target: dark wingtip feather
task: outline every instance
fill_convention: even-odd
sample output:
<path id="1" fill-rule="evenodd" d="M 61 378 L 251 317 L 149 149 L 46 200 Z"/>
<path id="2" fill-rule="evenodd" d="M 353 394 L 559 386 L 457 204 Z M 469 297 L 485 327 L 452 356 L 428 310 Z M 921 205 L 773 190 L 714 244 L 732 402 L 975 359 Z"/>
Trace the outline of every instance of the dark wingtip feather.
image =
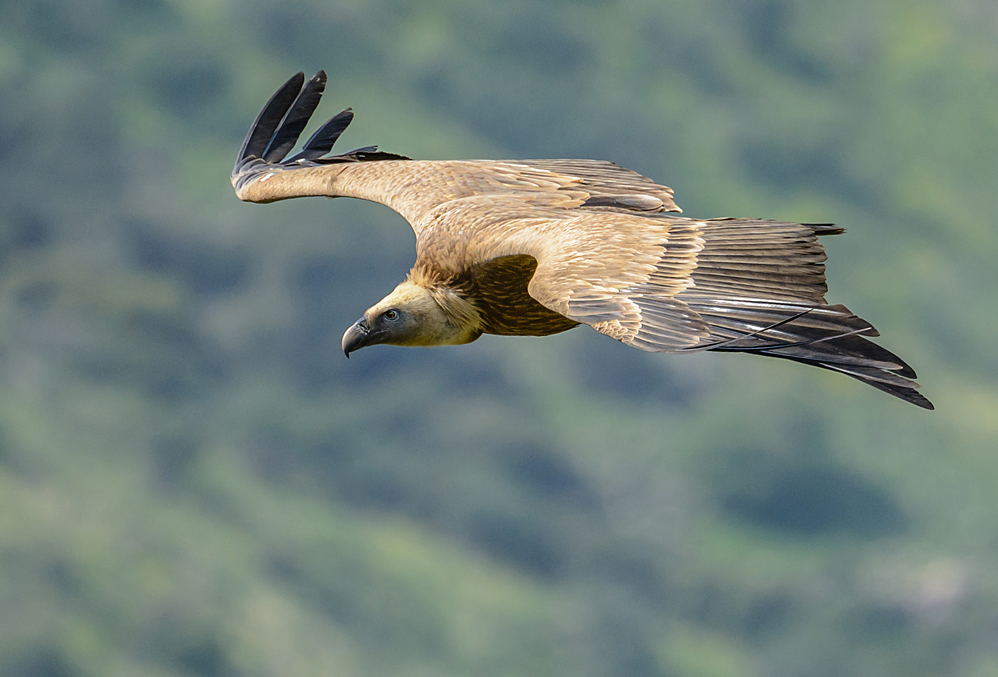
<path id="1" fill-rule="evenodd" d="M 351 108 L 347 108 L 333 117 L 321 126 L 307 141 L 300 152 L 287 161 L 292 162 L 299 160 L 315 160 L 329 152 L 336 141 L 353 119 L 354 115 Z"/>
<path id="2" fill-rule="evenodd" d="M 845 229 L 834 224 L 828 223 L 817 224 L 811 223 L 806 223 L 804 224 L 800 224 L 812 229 L 817 236 L 831 235 L 844 234 Z"/>
<path id="3" fill-rule="evenodd" d="M 237 158 L 236 167 L 249 157 L 262 157 L 275 132 L 296 99 L 304 84 L 305 77 L 303 72 L 299 72 L 287 80 L 270 99 L 258 115 L 248 132 Z"/>
<path id="4" fill-rule="evenodd" d="M 842 373 L 925 409 L 933 409 L 931 403 L 916 390 L 915 371 L 896 355 L 866 338 L 875 334 L 873 327 L 841 305 L 800 306 L 792 304 L 690 297 L 689 304 L 711 327 L 712 333 L 720 341 L 699 347 L 701 349 L 744 352 L 790 360 Z"/>
<path id="5" fill-rule="evenodd" d="M 912 386 L 900 386 L 867 379 L 859 378 L 865 383 L 882 391 L 890 394 L 914 405 L 927 410 L 934 410 L 934 405 L 925 397 Z"/>
<path id="6" fill-rule="evenodd" d="M 896 372 L 873 367 L 866 367 L 837 360 L 834 358 L 826 360 L 816 356 L 811 357 L 795 356 L 770 352 L 759 352 L 765 356 L 786 359 L 796 362 L 825 369 L 850 376 L 870 386 L 924 409 L 934 410 L 934 405 L 917 390 L 918 383 L 895 376 Z"/>
<path id="7" fill-rule="evenodd" d="M 243 199 L 241 192 L 245 186 L 270 172 L 292 170 L 297 168 L 342 162 L 368 162 L 384 160 L 410 160 L 405 156 L 377 151 L 377 146 L 369 146 L 331 157 L 321 157 L 330 152 L 332 146 L 353 119 L 353 112 L 349 107 L 329 120 L 309 138 L 300 152 L 288 159 L 284 159 L 294 146 L 318 105 L 326 84 L 326 73 L 320 69 L 306 84 L 304 74 L 299 72 L 282 85 L 267 103 L 257 117 L 244 140 L 230 178 L 237 193 Z"/>
<path id="8" fill-rule="evenodd" d="M 345 153 L 325 158 L 318 159 L 314 162 L 325 164 L 332 164 L 342 162 L 369 162 L 389 160 L 411 160 L 410 157 L 398 154 L 388 152 L 378 151 L 376 146 L 368 146 Z"/>
<path id="9" fill-rule="evenodd" d="M 372 152 L 358 153 L 357 156 L 358 161 L 366 162 L 392 160 L 403 160 L 408 161 L 412 159 L 411 157 L 399 154 L 381 151 L 376 152 Z"/>
<path id="10" fill-rule="evenodd" d="M 326 83 L 326 77 L 324 71 L 320 71 L 301 88 L 290 108 L 285 114 L 262 155 L 263 159 L 269 162 L 279 162 L 287 155 L 297 142 L 306 125 L 320 102 Z"/>

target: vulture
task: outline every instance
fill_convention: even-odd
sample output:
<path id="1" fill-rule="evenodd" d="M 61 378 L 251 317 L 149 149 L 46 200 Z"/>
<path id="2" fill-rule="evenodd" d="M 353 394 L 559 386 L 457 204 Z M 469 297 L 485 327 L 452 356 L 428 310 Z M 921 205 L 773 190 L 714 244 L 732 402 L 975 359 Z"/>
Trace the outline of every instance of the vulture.
<path id="1" fill-rule="evenodd" d="M 370 345 L 429 346 L 465 344 L 483 335 L 548 336 L 584 324 L 629 346 L 651 352 L 735 351 L 781 358 L 840 372 L 927 410 L 934 406 L 918 392 L 913 369 L 895 354 L 868 340 L 879 332 L 844 306 L 825 302 L 824 249 L 817 238 L 844 232 L 836 226 L 744 218 L 681 218 L 670 188 L 613 163 L 586 159 L 418 161 L 369 146 L 333 156 L 330 149 L 354 116 L 349 108 L 332 117 L 307 140 L 300 151 L 287 158 L 319 103 L 327 78 L 322 70 L 306 82 L 304 74 L 295 74 L 276 92 L 251 125 L 230 178 L 239 200 L 264 203 L 305 196 L 350 197 L 382 203 L 402 215 L 415 231 L 417 256 L 405 280 L 348 328 L 341 341 L 345 354 Z"/>

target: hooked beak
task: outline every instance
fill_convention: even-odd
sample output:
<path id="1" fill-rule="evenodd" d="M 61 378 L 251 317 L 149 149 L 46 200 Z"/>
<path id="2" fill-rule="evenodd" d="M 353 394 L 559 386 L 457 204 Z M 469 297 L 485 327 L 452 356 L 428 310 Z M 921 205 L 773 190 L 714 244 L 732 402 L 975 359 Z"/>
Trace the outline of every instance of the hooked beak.
<path id="1" fill-rule="evenodd" d="M 345 355 L 348 359 L 350 353 L 358 349 L 369 345 L 370 329 L 368 324 L 366 318 L 362 318 L 349 327 L 346 331 L 343 336 L 341 345 Z"/>

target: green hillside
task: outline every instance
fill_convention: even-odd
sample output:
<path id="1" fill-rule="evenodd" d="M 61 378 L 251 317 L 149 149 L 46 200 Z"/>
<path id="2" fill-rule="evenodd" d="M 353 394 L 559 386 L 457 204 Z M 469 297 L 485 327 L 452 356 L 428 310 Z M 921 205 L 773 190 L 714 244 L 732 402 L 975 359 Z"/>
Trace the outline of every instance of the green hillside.
<path id="1" fill-rule="evenodd" d="M 0 675 L 15 677 L 260 677 L 281 675 L 799 677 L 998 677 L 998 236 L 992 223 L 998 189 L 998 13 L 991 2 L 715 0 L 700 3 L 620 2 L 226 2 L 215 0 L 35 0 L 0 4 Z M 472 345 L 431 350 L 376 347 L 344 360 L 338 344 L 343 330 L 403 278 L 414 257 L 412 232 L 398 215 L 376 204 L 315 199 L 261 206 L 238 203 L 227 178 L 245 131 L 266 99 L 292 72 L 329 72 L 322 119 L 350 105 L 358 116 L 340 144 L 344 150 L 370 144 L 418 158 L 589 157 L 613 160 L 673 187 L 686 214 L 838 223 L 848 234 L 826 239 L 830 303 L 844 303 L 882 331 L 881 343 L 913 364 L 936 411 L 926 412 L 840 375 L 746 355 L 646 355 L 584 328 L 544 339 L 484 337 Z"/>

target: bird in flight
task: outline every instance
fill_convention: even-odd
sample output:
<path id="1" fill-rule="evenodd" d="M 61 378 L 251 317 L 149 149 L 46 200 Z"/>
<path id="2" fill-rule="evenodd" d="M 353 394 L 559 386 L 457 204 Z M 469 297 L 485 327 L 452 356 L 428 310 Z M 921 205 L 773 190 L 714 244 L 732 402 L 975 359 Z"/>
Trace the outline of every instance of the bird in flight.
<path id="1" fill-rule="evenodd" d="M 484 334 L 545 337 L 584 324 L 629 346 L 653 352 L 737 351 L 787 359 L 840 372 L 918 406 L 932 410 L 932 404 L 916 390 L 915 371 L 900 358 L 868 339 L 879 335 L 871 325 L 842 306 L 825 302 L 824 250 L 817 237 L 844 232 L 832 225 L 735 218 L 695 219 L 678 216 L 672 189 L 610 162 L 591 160 L 513 160 L 419 161 L 367 147 L 332 156 L 331 148 L 354 116 L 347 108 L 322 125 L 297 153 L 287 158 L 319 103 L 327 78 L 322 70 L 307 82 L 303 73 L 294 74 L 271 98 L 248 131 L 230 179 L 240 200 L 264 203 L 305 196 L 352 197 L 385 204 L 403 216 L 415 231 L 417 257 L 405 280 L 348 328 L 341 341 L 345 354 L 370 345 L 429 346 L 465 344 Z"/>

